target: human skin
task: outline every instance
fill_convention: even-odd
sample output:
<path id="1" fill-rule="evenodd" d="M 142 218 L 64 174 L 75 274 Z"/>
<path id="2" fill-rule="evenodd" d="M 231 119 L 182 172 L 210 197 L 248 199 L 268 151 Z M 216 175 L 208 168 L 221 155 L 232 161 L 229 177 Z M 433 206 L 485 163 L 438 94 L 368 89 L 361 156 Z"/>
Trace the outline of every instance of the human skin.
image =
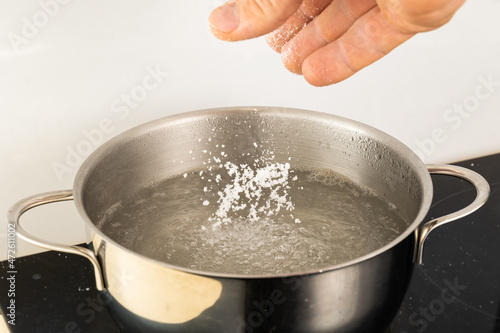
<path id="1" fill-rule="evenodd" d="M 325 86 L 340 82 L 381 58 L 416 34 L 433 30 L 447 23 L 466 0 L 232 0 L 215 9 L 210 16 L 209 20 L 212 33 L 218 38 L 227 41 L 238 41 L 265 35 L 268 43 L 273 49 L 280 53 L 283 63 L 287 69 L 296 74 L 302 74 L 309 83 L 315 86 Z"/>

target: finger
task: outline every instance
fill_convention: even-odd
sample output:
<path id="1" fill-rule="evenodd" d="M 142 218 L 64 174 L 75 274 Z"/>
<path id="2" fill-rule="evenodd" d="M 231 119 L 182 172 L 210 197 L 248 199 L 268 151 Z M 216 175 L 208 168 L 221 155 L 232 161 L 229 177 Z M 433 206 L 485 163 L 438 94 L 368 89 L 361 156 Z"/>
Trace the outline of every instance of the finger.
<path id="1" fill-rule="evenodd" d="M 291 39 L 312 20 L 318 16 L 333 0 L 304 0 L 296 12 L 280 27 L 267 35 L 266 36 L 266 40 L 270 47 L 279 53 L 283 45 L 287 43 Z"/>
<path id="2" fill-rule="evenodd" d="M 348 0 L 334 0 L 327 8 L 306 27 L 301 31 L 282 48 L 282 60 L 286 68 L 295 73 L 300 74 L 303 62 L 307 57 L 315 51 L 334 41 L 344 34 L 354 23 L 360 17 L 376 6 L 375 0 L 358 0 L 354 1 Z"/>
<path id="3" fill-rule="evenodd" d="M 455 13 L 463 4 L 466 0 L 421 0 L 417 1 L 407 0 L 396 1 L 378 0 L 378 4 L 383 14 L 391 25 L 395 26 L 398 30 L 408 33 L 415 33 L 433 30 L 443 25 L 452 19 Z"/>
<path id="4" fill-rule="evenodd" d="M 225 4 L 215 9 L 211 14 L 209 18 L 210 26 L 212 32 L 217 38 L 230 41 L 241 40 L 257 37 L 268 33 L 274 30 L 283 24 L 300 6 L 302 0 L 230 0 Z"/>
<path id="5" fill-rule="evenodd" d="M 333 42 L 316 51 L 305 60 L 302 68 L 303 74 L 306 80 L 313 85 L 318 86 L 324 86 L 339 82 L 349 77 L 361 69 L 383 57 L 399 45 L 414 35 L 401 32 L 389 24 L 381 12 L 379 7 L 375 7 L 356 21 L 352 27 L 343 35 Z"/>

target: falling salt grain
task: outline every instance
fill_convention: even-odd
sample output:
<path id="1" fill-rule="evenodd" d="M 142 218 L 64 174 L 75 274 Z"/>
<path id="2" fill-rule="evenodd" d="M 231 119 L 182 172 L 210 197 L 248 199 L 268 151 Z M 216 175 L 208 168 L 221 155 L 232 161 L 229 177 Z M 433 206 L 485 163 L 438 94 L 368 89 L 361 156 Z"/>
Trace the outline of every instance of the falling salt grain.
<path id="1" fill-rule="evenodd" d="M 187 177 L 187 173 L 184 173 L 183 176 L 185 179 Z"/>

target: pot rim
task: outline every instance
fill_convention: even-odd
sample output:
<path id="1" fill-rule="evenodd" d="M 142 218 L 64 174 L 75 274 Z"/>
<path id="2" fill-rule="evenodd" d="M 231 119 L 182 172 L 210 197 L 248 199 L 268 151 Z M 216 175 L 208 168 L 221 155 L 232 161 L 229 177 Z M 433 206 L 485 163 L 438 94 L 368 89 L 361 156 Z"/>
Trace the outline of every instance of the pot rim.
<path id="1" fill-rule="evenodd" d="M 388 134 L 369 125 L 344 117 L 326 113 L 295 108 L 260 106 L 233 106 L 229 107 L 212 108 L 174 114 L 144 123 L 118 134 L 101 145 L 83 162 L 76 175 L 73 185 L 73 194 L 76 207 L 88 227 L 104 241 L 144 260 L 164 267 L 202 276 L 221 278 L 248 279 L 267 279 L 309 275 L 329 272 L 355 265 L 375 257 L 393 248 L 412 234 L 424 219 L 431 205 L 433 194 L 433 187 L 431 178 L 426 166 L 414 152 L 400 141 Z M 146 128 L 154 128 L 158 126 L 163 126 L 166 122 L 170 123 L 180 121 L 199 116 L 206 116 L 212 114 L 231 113 L 235 111 L 283 114 L 300 112 L 303 117 L 308 119 L 334 121 L 377 139 L 395 150 L 401 155 L 408 160 L 409 164 L 414 165 L 422 184 L 422 200 L 417 215 L 404 231 L 396 238 L 380 248 L 367 254 L 342 263 L 318 269 L 313 269 L 288 273 L 264 275 L 260 273 L 256 275 L 220 273 L 191 269 L 185 267 L 169 264 L 165 262 L 153 259 L 133 251 L 113 240 L 102 232 L 92 221 L 85 210 L 83 200 L 82 189 L 87 173 L 98 160 L 100 155 L 105 155 L 107 150 L 126 137 L 131 137 L 142 132 Z"/>

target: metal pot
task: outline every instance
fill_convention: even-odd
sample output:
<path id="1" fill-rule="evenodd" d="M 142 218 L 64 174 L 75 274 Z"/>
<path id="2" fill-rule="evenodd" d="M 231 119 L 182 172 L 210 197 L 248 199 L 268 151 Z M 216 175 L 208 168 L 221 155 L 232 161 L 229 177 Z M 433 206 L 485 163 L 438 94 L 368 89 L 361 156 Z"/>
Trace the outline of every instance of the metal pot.
<path id="1" fill-rule="evenodd" d="M 411 276 L 414 262 L 421 263 L 425 239 L 434 228 L 474 212 L 486 201 L 489 193 L 488 183 L 477 173 L 457 166 L 439 165 L 424 165 L 410 149 L 385 133 L 363 124 L 336 116 L 301 110 L 275 107 L 236 107 L 199 111 L 171 116 L 144 124 L 115 137 L 96 150 L 82 165 L 76 177 L 73 190 L 45 193 L 27 198 L 15 204 L 9 212 L 9 223 L 15 223 L 20 238 L 40 247 L 84 256 L 93 263 L 97 288 L 102 291 L 110 308 L 129 331 L 150 332 L 287 332 L 375 332 L 385 329 L 401 303 Z M 236 275 L 196 271 L 156 261 L 138 254 L 120 245 L 103 232 L 96 224 L 110 206 L 147 184 L 204 167 L 199 160 L 188 158 L 187 151 L 199 146 L 199 137 L 218 136 L 205 147 L 214 149 L 216 144 L 226 144 L 229 158 L 241 162 L 242 151 L 249 150 L 255 154 L 253 142 L 257 141 L 275 150 L 277 162 L 287 157 L 279 152 L 293 152 L 293 167 L 319 167 L 331 169 L 374 190 L 377 194 L 395 204 L 409 222 L 405 231 L 380 249 L 348 262 L 314 271 L 303 271 L 285 275 L 261 276 Z M 42 240 L 25 232 L 18 223 L 19 217 L 28 210 L 41 204 L 73 199 L 92 236 L 90 247 L 66 246 Z M 459 211 L 420 225 L 430 206 L 433 192 L 430 173 L 450 175 L 467 180 L 477 188 L 477 197 L 469 206 Z"/>

